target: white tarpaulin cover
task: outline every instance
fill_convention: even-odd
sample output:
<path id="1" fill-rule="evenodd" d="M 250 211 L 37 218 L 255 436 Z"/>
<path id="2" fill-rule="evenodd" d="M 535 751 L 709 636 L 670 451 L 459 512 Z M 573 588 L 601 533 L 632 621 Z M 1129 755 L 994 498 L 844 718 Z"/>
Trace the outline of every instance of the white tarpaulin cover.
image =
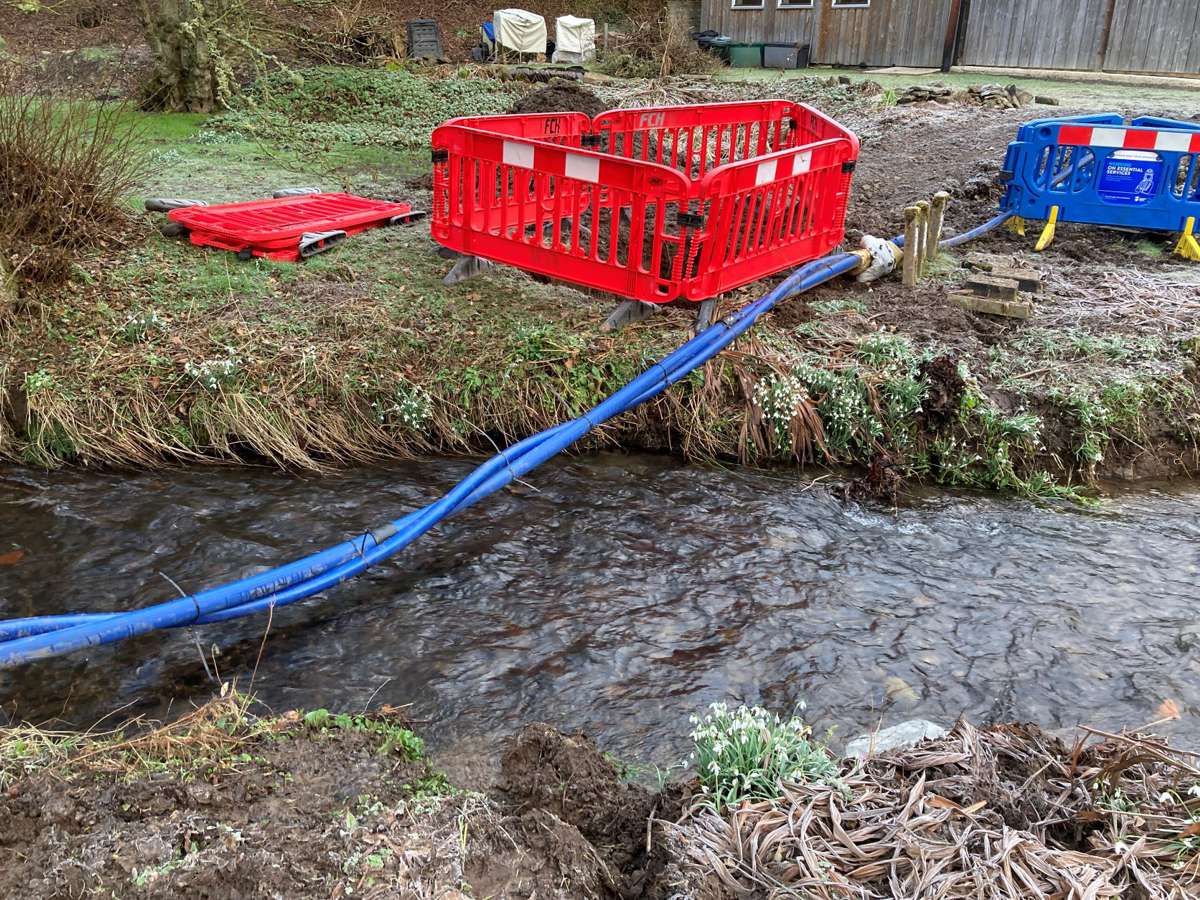
<path id="1" fill-rule="evenodd" d="M 528 11 L 519 9 L 503 9 L 494 12 L 493 20 L 497 45 L 506 49 L 522 53 L 545 54 L 547 45 L 547 31 L 544 17 Z"/>
<path id="2" fill-rule="evenodd" d="M 595 23 L 593 19 L 583 18 L 568 15 L 556 18 L 555 46 L 554 61 L 575 64 L 590 62 L 595 56 Z"/>

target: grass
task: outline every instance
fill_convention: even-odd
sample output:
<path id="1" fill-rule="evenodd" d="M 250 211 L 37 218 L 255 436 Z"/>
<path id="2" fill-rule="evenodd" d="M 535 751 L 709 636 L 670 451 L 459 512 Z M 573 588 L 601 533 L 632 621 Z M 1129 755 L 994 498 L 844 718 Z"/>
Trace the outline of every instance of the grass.
<path id="1" fill-rule="evenodd" d="M 159 773 L 187 780 L 233 770 L 240 766 L 266 764 L 265 759 L 253 752 L 263 741 L 275 742 L 293 739 L 325 740 L 347 735 L 364 735 L 380 754 L 416 763 L 426 758 L 423 740 L 410 729 L 397 711 L 387 706 L 375 713 L 352 715 L 325 710 L 295 711 L 276 716 L 258 714 L 254 698 L 231 689 L 166 725 L 153 725 L 137 718 L 107 732 L 53 731 L 26 724 L 0 729 L 0 789 L 5 789 L 22 778 L 46 771 L 65 779 L 78 771 L 126 781 Z M 430 771 L 412 786 L 412 793 L 427 796 L 452 790 L 441 773 Z"/>
<path id="2" fill-rule="evenodd" d="M 62 779 L 83 768 L 92 773 L 126 781 L 146 774 L 169 773 L 186 778 L 243 763 L 238 750 L 247 742 L 280 728 L 279 723 L 251 715 L 252 699 L 233 691 L 189 712 L 171 724 L 152 728 L 138 719 L 114 730 L 103 732 L 54 731 L 26 725 L 0 729 L 0 790 L 20 779 L 45 770 Z"/>
<path id="3" fill-rule="evenodd" d="M 683 340 L 688 317 L 671 314 L 614 336 L 597 333 L 601 307 L 582 305 L 570 290 L 505 271 L 448 289 L 439 282 L 445 268 L 416 229 L 369 232 L 302 266 L 236 259 L 151 235 L 145 243 L 82 261 L 80 279 L 44 299 L 41 313 L 0 337 L 30 415 L 24 428 L 0 432 L 0 452 L 38 466 L 261 458 L 291 469 L 393 456 L 486 451 L 582 413 Z M 863 300 L 836 296 L 809 304 L 819 331 L 792 330 L 769 322 L 757 328 L 748 352 L 724 359 L 678 384 L 666 397 L 600 431 L 589 446 L 667 446 L 699 459 L 735 458 L 758 463 L 790 459 L 864 464 L 882 451 L 910 474 L 939 484 L 1040 495 L 1061 493 L 1040 436 L 993 427 L 997 412 L 981 388 L 956 412 L 950 431 L 932 435 L 920 420 L 929 385 L 919 367 L 945 350 L 867 325 Z M 1163 340 L 1030 327 L 980 365 L 979 376 L 1012 389 L 1043 419 L 1077 423 L 1064 468 L 1090 472 L 1111 440 L 1146 437 L 1164 409 L 1187 409 L 1194 395 L 1155 376 L 1130 374 L 1130 367 L 1173 360 L 1191 351 Z M 1012 376 L 1059 363 L 1122 374 L 1085 388 L 1077 372 L 1059 389 L 1054 370 L 1027 384 Z"/>
<path id="4" fill-rule="evenodd" d="M 248 94 L 238 99 L 234 109 L 211 120 L 210 126 L 223 132 L 251 137 L 288 147 L 323 148 L 340 145 L 427 148 L 432 130 L 446 120 L 451 109 L 454 115 L 481 115 L 505 112 L 517 96 L 507 85 L 476 70 L 431 80 L 412 73 L 399 64 L 380 69 L 327 66 L 295 72 L 279 72 L 259 80 Z"/>

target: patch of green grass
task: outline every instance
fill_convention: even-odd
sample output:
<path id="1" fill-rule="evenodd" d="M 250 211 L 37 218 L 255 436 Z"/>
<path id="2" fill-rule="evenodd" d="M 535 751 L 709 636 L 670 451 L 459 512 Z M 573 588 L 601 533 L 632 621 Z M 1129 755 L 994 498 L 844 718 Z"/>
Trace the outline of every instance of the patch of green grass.
<path id="1" fill-rule="evenodd" d="M 283 145 L 427 146 L 432 129 L 453 116 L 492 114 L 506 111 L 514 99 L 503 83 L 476 75 L 468 78 L 453 76 L 435 81 L 415 75 L 398 66 L 379 69 L 328 66 L 296 72 L 279 72 L 260 79 L 244 97 L 236 101 L 236 108 L 211 120 L 211 126 Z"/>
<path id="2" fill-rule="evenodd" d="M 186 864 L 186 855 L 181 851 L 177 851 L 171 858 L 159 864 L 138 869 L 134 868 L 131 873 L 130 880 L 135 887 L 144 888 L 150 885 Z"/>
<path id="3" fill-rule="evenodd" d="M 1148 239 L 1139 239 L 1135 245 L 1137 250 L 1144 255 L 1150 258 L 1155 259 L 1163 257 L 1167 251 L 1161 243 Z"/>
<path id="4" fill-rule="evenodd" d="M 815 313 L 822 316 L 834 315 L 847 312 L 853 312 L 861 315 L 865 315 L 867 308 L 866 304 L 860 299 L 852 297 L 844 297 L 810 302 L 807 307 Z"/>
<path id="5" fill-rule="evenodd" d="M 334 714 L 325 709 L 317 709 L 302 714 L 300 720 L 305 728 L 311 732 L 326 734 L 337 731 L 366 734 L 379 739 L 378 752 L 383 755 L 398 754 L 411 762 L 419 760 L 425 756 L 424 742 L 417 734 L 399 724 L 377 716 L 353 715 L 342 713 Z"/>

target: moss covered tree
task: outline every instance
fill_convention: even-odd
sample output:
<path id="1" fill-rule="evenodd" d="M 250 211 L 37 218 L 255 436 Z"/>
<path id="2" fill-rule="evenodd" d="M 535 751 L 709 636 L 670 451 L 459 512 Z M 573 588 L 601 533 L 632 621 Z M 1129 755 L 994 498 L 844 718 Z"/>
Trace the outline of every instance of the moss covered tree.
<path id="1" fill-rule="evenodd" d="M 142 16 L 147 39 L 154 56 L 154 72 L 145 89 L 146 105 L 152 108 L 193 112 L 209 112 L 226 107 L 234 80 L 228 56 L 239 42 L 229 31 L 229 21 L 242 13 L 240 6 L 232 0 L 142 0 Z"/>

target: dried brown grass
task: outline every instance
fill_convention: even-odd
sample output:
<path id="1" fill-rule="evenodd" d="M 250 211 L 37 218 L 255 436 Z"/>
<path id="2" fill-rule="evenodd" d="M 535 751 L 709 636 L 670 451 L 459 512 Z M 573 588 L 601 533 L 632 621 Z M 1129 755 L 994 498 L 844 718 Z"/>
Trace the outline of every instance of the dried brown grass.
<path id="1" fill-rule="evenodd" d="M 787 784 L 780 800 L 745 805 L 722 816 L 705 812 L 674 827 L 689 857 L 687 867 L 694 876 L 701 872 L 715 891 L 735 896 L 799 896 L 815 898 L 1054 898 L 1076 900 L 1117 897 L 1171 900 L 1200 895 L 1200 799 L 1188 791 L 1200 781 L 1196 755 L 1171 749 L 1164 741 L 1139 734 L 1104 735 L 1101 741 L 1067 746 L 1032 726 L 1005 725 L 979 730 L 961 721 L 946 738 L 880 756 L 862 766 L 847 762 L 839 785 Z"/>
<path id="2" fill-rule="evenodd" d="M 0 251 L 6 259 L 7 277 L 19 282 L 59 282 L 69 274 L 74 253 L 110 242 L 129 225 L 121 202 L 143 174 L 145 157 L 138 149 L 137 130 L 131 127 L 127 108 L 121 104 L 99 104 L 80 98 L 36 95 L 27 91 L 17 66 L 0 63 L 0 194 L 4 199 L 4 215 L 0 219 Z"/>
<path id="3" fill-rule="evenodd" d="M 198 760 L 215 760 L 227 756 L 265 727 L 264 722 L 249 712 L 254 700 L 225 686 L 221 694 L 165 725 L 155 725 L 137 717 L 109 730 L 102 730 L 98 726 L 83 732 L 21 725 L 0 729 L 0 789 L 35 771 L 48 771 L 56 777 L 65 777 L 75 770 L 121 777 L 146 769 L 148 761 L 170 761 L 181 767 Z"/>

